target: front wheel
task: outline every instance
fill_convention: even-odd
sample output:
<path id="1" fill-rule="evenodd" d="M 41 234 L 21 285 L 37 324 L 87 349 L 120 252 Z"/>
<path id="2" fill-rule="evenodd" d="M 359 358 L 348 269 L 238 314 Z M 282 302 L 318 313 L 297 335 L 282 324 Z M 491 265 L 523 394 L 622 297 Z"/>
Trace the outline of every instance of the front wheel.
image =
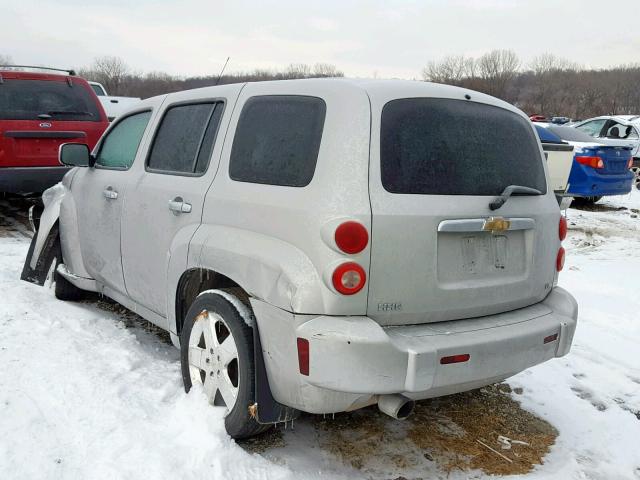
<path id="1" fill-rule="evenodd" d="M 250 413 L 250 407 L 255 401 L 255 368 L 253 352 L 253 330 L 244 320 L 232 302 L 219 293 L 207 292 L 199 295 L 189 309 L 181 334 L 181 359 L 182 373 L 185 390 L 188 393 L 192 386 L 198 384 L 203 390 L 210 404 L 225 409 L 225 425 L 227 433 L 234 439 L 246 438 L 263 432 L 270 427 L 258 423 Z"/>

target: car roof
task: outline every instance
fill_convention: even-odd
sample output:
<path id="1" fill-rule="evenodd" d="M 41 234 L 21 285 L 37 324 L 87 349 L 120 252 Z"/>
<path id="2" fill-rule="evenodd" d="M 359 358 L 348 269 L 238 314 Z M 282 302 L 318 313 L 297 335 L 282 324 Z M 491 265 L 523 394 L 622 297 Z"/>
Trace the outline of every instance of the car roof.
<path id="1" fill-rule="evenodd" d="M 371 102 L 391 98 L 417 98 L 424 97 L 464 99 L 467 94 L 472 101 L 483 103 L 503 108 L 514 112 L 528 120 L 528 116 L 514 106 L 495 97 L 472 90 L 448 85 L 420 81 L 391 79 L 392 80 L 340 78 L 313 78 L 311 79 L 303 79 L 251 82 L 244 83 L 241 87 L 260 85 L 273 86 L 275 90 L 282 90 L 283 85 L 290 85 L 304 82 L 309 90 L 314 90 L 319 95 L 329 92 L 355 90 L 364 91 L 369 97 Z M 229 86 L 228 85 L 204 87 L 190 90 L 199 93 L 204 97 L 216 96 L 216 90 Z M 152 97 L 156 99 L 165 98 L 169 101 L 181 92 L 175 92 Z M 142 100 L 141 106 L 146 105 L 146 100 Z"/>
<path id="2" fill-rule="evenodd" d="M 34 80 L 57 81 L 66 82 L 70 78 L 74 80 L 80 80 L 84 82 L 87 81 L 81 77 L 65 74 L 61 74 L 27 71 L 6 69 L 6 70 L 0 67 L 0 76 L 4 79 L 17 79 Z"/>

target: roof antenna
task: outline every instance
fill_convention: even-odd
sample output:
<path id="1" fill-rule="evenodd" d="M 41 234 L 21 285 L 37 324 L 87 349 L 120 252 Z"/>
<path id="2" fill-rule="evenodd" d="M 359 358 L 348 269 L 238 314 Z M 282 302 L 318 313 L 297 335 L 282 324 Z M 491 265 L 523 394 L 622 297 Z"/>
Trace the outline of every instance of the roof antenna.
<path id="1" fill-rule="evenodd" d="M 216 81 L 215 86 L 217 86 L 219 82 L 220 81 L 224 71 L 230 59 L 230 57 L 227 57 L 226 61 Z"/>

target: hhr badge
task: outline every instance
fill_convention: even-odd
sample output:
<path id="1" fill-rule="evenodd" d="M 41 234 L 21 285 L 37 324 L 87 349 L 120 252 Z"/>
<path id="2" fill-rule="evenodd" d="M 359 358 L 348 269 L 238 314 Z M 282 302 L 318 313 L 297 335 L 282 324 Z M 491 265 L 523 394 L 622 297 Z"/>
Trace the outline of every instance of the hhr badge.
<path id="1" fill-rule="evenodd" d="M 502 217 L 491 217 L 484 221 L 483 230 L 486 231 L 491 231 L 492 234 L 497 234 L 505 231 L 509 229 L 511 222 L 507 220 Z"/>

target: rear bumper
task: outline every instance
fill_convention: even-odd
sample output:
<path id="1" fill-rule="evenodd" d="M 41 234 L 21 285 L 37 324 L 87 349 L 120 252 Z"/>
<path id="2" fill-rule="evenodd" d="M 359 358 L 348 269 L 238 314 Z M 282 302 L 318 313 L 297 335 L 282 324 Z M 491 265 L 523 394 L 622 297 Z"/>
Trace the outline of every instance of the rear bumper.
<path id="1" fill-rule="evenodd" d="M 569 352 L 577 322 L 577 305 L 571 294 L 560 288 L 555 288 L 543 302 L 523 309 L 482 318 L 400 327 L 382 327 L 368 317 L 336 317 L 318 316 L 300 324 L 291 332 L 260 327 L 261 341 L 270 348 L 265 353 L 265 362 L 275 398 L 282 403 L 311 413 L 326 413 L 354 409 L 374 402 L 378 394 L 400 393 L 415 399 L 429 398 L 469 390 L 501 380 L 552 358 L 563 356 Z M 301 375 L 298 370 L 297 349 L 282 345 L 282 350 L 276 353 L 275 349 L 283 337 L 295 345 L 297 337 L 309 340 L 309 376 Z M 441 357 L 468 353 L 470 359 L 464 363 L 441 364 Z M 557 334 L 557 339 L 545 343 L 544 339 Z M 260 325 L 260 312 L 255 311 Z"/>
<path id="2" fill-rule="evenodd" d="M 566 195 L 575 196 L 598 196 L 619 195 L 628 194 L 631 190 L 634 176 L 632 172 L 628 171 L 618 174 L 601 174 L 592 168 L 581 165 L 574 164 L 569 180 L 570 185 Z"/>
<path id="3" fill-rule="evenodd" d="M 0 168 L 0 192 L 18 193 L 41 192 L 54 185 L 59 182 L 62 178 L 70 169 L 70 167 L 60 166 L 54 166 L 50 167 L 16 167 Z"/>

